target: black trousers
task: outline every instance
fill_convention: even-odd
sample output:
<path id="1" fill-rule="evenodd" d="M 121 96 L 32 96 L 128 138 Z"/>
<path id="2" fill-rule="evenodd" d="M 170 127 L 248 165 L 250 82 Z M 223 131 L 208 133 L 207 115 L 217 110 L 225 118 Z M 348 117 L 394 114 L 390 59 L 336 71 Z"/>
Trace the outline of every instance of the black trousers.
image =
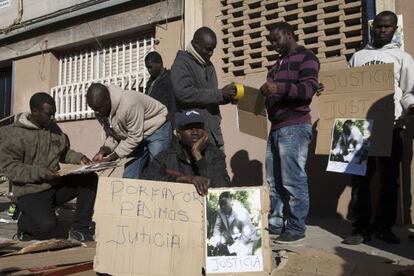
<path id="1" fill-rule="evenodd" d="M 55 213 L 55 207 L 63 204 L 77 197 L 76 204 L 76 208 L 74 220 L 72 224 L 72 229 L 88 233 L 91 224 L 97 187 L 98 177 L 94 172 L 88 174 L 70 175 L 62 177 L 59 182 L 49 189 L 38 193 L 25 195 L 17 199 L 17 205 L 21 213 L 18 222 L 18 233 L 23 233 L 34 239 L 50 239 L 52 232 L 56 226 L 57 221 Z"/>
<path id="2" fill-rule="evenodd" d="M 362 230 L 370 230 L 373 226 L 377 228 L 387 228 L 392 227 L 395 223 L 397 215 L 398 197 L 400 167 L 403 151 L 403 141 L 401 135 L 402 128 L 394 128 L 393 133 L 392 148 L 390 157 L 370 157 L 368 160 L 366 176 L 353 176 L 352 183 L 351 211 L 355 220 L 353 224 L 354 228 Z M 370 187 L 372 178 L 378 167 L 380 175 L 379 199 L 375 211 L 375 216 L 373 219 L 373 209 L 371 199 L 371 191 Z"/>

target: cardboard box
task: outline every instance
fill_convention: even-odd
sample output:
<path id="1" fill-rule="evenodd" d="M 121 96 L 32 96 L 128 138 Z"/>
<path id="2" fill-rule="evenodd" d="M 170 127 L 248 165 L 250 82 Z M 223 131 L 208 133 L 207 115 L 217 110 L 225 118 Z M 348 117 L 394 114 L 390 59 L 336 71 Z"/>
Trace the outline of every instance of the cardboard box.
<path id="1" fill-rule="evenodd" d="M 319 108 L 320 118 L 318 124 L 318 130 L 316 149 L 315 154 L 328 155 L 330 151 L 333 125 L 336 118 L 363 118 L 373 119 L 374 121 L 369 152 L 369 156 L 390 156 L 391 150 L 393 122 L 394 122 L 394 102 L 393 98 L 394 90 L 394 77 L 393 64 L 382 64 L 353 68 L 321 72 L 319 76 L 319 81 L 324 84 L 324 90 L 319 98 Z"/>

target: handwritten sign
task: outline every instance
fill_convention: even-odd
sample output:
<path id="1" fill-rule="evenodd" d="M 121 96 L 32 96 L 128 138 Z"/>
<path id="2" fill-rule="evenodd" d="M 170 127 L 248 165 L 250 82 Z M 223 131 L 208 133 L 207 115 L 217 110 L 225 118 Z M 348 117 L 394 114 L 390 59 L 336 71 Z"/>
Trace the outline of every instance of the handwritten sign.
<path id="1" fill-rule="evenodd" d="M 200 275 L 203 261 L 203 198 L 198 195 L 193 185 L 174 183 L 112 178 L 101 177 L 99 181 L 97 197 L 95 204 L 96 239 L 97 243 L 94 267 L 95 271 L 117 275 Z"/>
<path id="2" fill-rule="evenodd" d="M 335 119 L 340 118 L 363 118 L 372 119 L 375 123 L 372 131 L 370 149 L 369 155 L 376 156 L 389 156 L 391 152 L 392 132 L 394 117 L 394 102 L 393 98 L 394 88 L 394 77 L 393 64 L 383 64 L 329 71 L 319 73 L 319 81 L 324 84 L 324 90 L 319 98 L 319 109 L 320 117 L 318 125 L 318 132 L 316 150 L 316 154 L 329 154 L 332 129 Z"/>

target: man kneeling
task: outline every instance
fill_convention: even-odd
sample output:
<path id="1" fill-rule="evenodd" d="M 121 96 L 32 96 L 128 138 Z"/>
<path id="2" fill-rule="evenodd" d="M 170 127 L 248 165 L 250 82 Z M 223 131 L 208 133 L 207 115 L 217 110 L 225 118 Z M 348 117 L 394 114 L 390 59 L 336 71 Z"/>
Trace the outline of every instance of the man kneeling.
<path id="1" fill-rule="evenodd" d="M 52 233 L 56 225 L 55 207 L 76 198 L 76 209 L 74 221 L 69 232 L 69 238 L 84 242 L 93 240 L 93 231 L 91 231 L 91 221 L 96 193 L 98 176 L 94 174 L 59 176 L 57 172 L 59 168 L 59 162 L 77 164 L 90 164 L 91 162 L 86 156 L 70 149 L 68 137 L 60 129 L 55 122 L 54 116 L 56 111 L 55 102 L 49 94 L 40 92 L 33 95 L 30 100 L 30 113 L 22 113 L 18 115 L 14 124 L 1 128 L 2 136 L 2 142 L 0 146 L 0 170 L 13 184 L 13 193 L 17 200 L 17 205 L 21 213 L 18 219 L 18 240 L 47 239 L 52 237 Z"/>
<path id="2" fill-rule="evenodd" d="M 209 187 L 225 187 L 230 185 L 230 180 L 226 169 L 225 156 L 223 152 L 214 145 L 209 142 L 207 133 L 203 119 L 198 111 L 192 110 L 178 114 L 176 122 L 178 143 L 173 143 L 170 148 L 158 154 L 143 173 L 143 179 L 185 183 L 194 184 L 197 190 L 200 195 L 206 195 Z"/>

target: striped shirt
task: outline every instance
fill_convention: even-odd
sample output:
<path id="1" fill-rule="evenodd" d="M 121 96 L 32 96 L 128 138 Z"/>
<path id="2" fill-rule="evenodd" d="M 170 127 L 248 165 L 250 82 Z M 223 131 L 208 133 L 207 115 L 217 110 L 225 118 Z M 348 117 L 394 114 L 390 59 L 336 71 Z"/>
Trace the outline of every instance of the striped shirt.
<path id="1" fill-rule="evenodd" d="M 313 52 L 299 45 L 290 55 L 279 58 L 268 73 L 267 77 L 267 81 L 276 83 L 277 87 L 277 93 L 266 97 L 266 105 L 268 117 L 272 124 L 272 130 L 292 125 L 301 124 L 311 124 L 310 110 L 309 106 L 313 96 L 317 90 L 319 85 L 318 80 L 318 74 L 320 66 L 319 61 Z"/>

